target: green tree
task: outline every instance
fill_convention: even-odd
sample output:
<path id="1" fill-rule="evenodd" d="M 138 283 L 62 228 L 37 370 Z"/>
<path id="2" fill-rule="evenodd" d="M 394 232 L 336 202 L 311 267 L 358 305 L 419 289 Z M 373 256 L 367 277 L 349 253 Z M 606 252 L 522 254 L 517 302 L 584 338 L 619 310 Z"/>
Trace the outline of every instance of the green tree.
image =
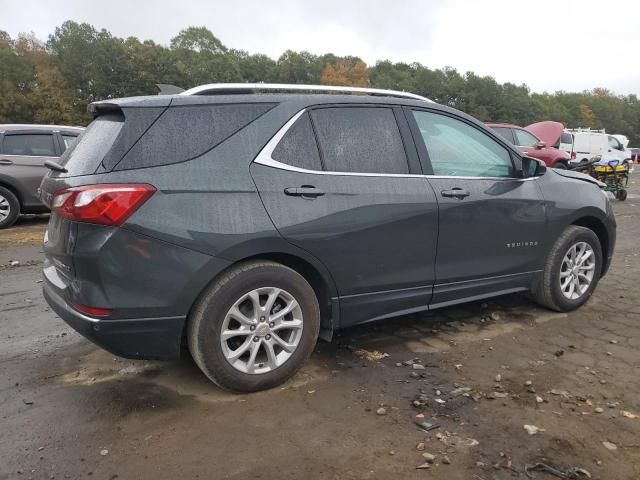
<path id="1" fill-rule="evenodd" d="M 213 33 L 204 27 L 189 27 L 180 31 L 178 35 L 171 40 L 171 48 L 175 50 L 185 50 L 200 53 L 221 54 L 226 53 L 227 49 Z"/>

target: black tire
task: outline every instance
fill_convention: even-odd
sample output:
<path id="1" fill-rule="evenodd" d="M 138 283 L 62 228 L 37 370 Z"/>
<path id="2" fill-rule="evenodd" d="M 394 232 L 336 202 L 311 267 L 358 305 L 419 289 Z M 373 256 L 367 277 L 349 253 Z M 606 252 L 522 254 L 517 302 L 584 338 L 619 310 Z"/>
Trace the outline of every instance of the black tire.
<path id="1" fill-rule="evenodd" d="M 627 193 L 626 189 L 621 189 L 616 192 L 616 198 L 621 201 L 625 201 L 627 197 Z"/>
<path id="2" fill-rule="evenodd" d="M 559 169 L 568 169 L 568 168 L 567 164 L 561 161 L 556 161 L 558 162 L 554 163 L 552 168 Z"/>
<path id="3" fill-rule="evenodd" d="M 254 261 L 237 265 L 225 273 L 203 292 L 189 315 L 187 334 L 189 349 L 196 363 L 209 379 L 222 388 L 234 392 L 252 392 L 272 388 L 284 382 L 296 373 L 312 353 L 318 337 L 320 322 L 320 312 L 317 298 L 313 289 L 305 279 L 295 271 L 279 263 L 268 261 Z M 226 314 L 238 299 L 252 290 L 265 287 L 274 287 L 284 289 L 293 296 L 301 308 L 303 320 L 302 334 L 297 347 L 286 362 L 269 372 L 257 374 L 244 373 L 234 368 L 224 355 L 221 343 L 221 331 Z"/>
<path id="4" fill-rule="evenodd" d="M 587 228 L 573 225 L 566 228 L 556 241 L 548 255 L 541 278 L 532 289 L 532 294 L 537 303 L 547 308 L 561 312 L 566 312 L 576 309 L 585 303 L 594 291 L 601 276 L 602 262 L 602 249 L 599 239 L 593 231 Z M 560 285 L 560 272 L 563 260 L 570 248 L 578 242 L 586 242 L 593 250 L 595 258 L 595 264 L 593 278 L 587 290 L 578 299 L 569 299 L 563 295 Z"/>
<path id="5" fill-rule="evenodd" d="M 20 213 L 20 203 L 14 193 L 4 187 L 0 186 L 0 207 L 5 213 L 8 208 L 8 214 L 0 216 L 0 229 L 8 228 L 15 223 Z"/>

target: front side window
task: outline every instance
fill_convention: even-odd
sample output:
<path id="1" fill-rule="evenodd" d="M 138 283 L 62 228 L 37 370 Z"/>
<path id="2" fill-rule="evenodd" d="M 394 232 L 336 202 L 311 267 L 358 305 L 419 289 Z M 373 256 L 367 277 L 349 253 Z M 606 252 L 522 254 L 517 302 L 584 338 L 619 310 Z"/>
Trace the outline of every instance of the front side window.
<path id="1" fill-rule="evenodd" d="M 8 155 L 35 156 L 56 156 L 54 145 L 53 134 L 5 134 L 2 149 L 3 154 Z"/>
<path id="2" fill-rule="evenodd" d="M 533 148 L 540 142 L 535 136 L 528 132 L 524 130 L 518 129 L 514 129 L 517 141 L 517 145 L 525 147 Z"/>
<path id="3" fill-rule="evenodd" d="M 425 143 L 433 170 L 434 175 L 445 176 L 502 177 L 511 177 L 513 173 L 511 158 L 507 149 L 478 129 L 464 122 L 445 115 L 422 111 L 412 111 Z"/>
<path id="4" fill-rule="evenodd" d="M 394 174 L 408 174 L 408 164 L 399 129 L 392 109 L 384 107 L 340 107 L 338 108 L 323 108 L 310 111 L 317 135 L 325 170 L 339 172 L 352 172 Z"/>
<path id="5" fill-rule="evenodd" d="M 308 113 L 304 113 L 285 134 L 272 153 L 272 158 L 277 161 L 289 165 L 310 170 L 322 170 L 321 162 L 310 118 Z"/>
<path id="6" fill-rule="evenodd" d="M 609 147 L 610 147 L 617 150 L 622 150 L 622 148 L 621 143 L 614 137 L 610 136 L 608 137 L 608 141 Z"/>

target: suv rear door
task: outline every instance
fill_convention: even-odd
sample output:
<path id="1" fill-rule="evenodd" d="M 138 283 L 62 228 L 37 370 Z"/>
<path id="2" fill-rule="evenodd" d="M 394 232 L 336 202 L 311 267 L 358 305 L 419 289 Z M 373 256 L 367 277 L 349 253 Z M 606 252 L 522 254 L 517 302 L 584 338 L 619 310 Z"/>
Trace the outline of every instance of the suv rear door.
<path id="1" fill-rule="evenodd" d="M 331 272 L 340 296 L 341 326 L 426 309 L 432 293 L 437 227 L 437 204 L 434 193 L 422 176 L 416 153 L 406 121 L 400 109 L 386 106 L 360 104 L 356 106 L 323 106 L 298 113 L 268 144 L 252 165 L 251 172 L 269 215 L 283 237 L 317 257 Z"/>
<path id="2" fill-rule="evenodd" d="M 32 206 L 40 204 L 37 191 L 42 179 L 47 171 L 43 163 L 47 160 L 54 160 L 60 155 L 60 148 L 53 132 L 38 130 L 15 130 L 6 131 L 2 137 L 2 144 L 0 148 L 0 173 L 13 178 L 14 184 L 18 189 L 23 205 Z"/>
<path id="3" fill-rule="evenodd" d="M 405 109 L 414 133 L 427 181 L 435 191 L 439 206 L 439 232 L 436 262 L 436 277 L 432 306 L 443 306 L 501 291 L 505 293 L 522 290 L 528 285 L 532 274 L 542 268 L 542 262 L 548 246 L 544 244 L 546 223 L 544 202 L 535 178 L 519 178 L 515 175 L 513 153 L 485 131 L 470 121 L 451 114 L 425 109 Z"/>

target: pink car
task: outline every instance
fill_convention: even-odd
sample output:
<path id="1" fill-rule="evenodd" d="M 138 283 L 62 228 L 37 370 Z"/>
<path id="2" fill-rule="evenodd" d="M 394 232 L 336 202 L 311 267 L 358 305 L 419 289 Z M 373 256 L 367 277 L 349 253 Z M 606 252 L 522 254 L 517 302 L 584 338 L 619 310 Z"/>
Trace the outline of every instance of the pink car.
<path id="1" fill-rule="evenodd" d="M 519 126 L 509 124 L 489 123 L 486 125 L 505 139 L 516 146 L 529 156 L 544 161 L 548 167 L 566 169 L 569 167 L 570 155 L 554 147 L 559 144 L 558 143 L 564 127 L 561 123 L 555 122 L 540 122 L 524 128 Z"/>

